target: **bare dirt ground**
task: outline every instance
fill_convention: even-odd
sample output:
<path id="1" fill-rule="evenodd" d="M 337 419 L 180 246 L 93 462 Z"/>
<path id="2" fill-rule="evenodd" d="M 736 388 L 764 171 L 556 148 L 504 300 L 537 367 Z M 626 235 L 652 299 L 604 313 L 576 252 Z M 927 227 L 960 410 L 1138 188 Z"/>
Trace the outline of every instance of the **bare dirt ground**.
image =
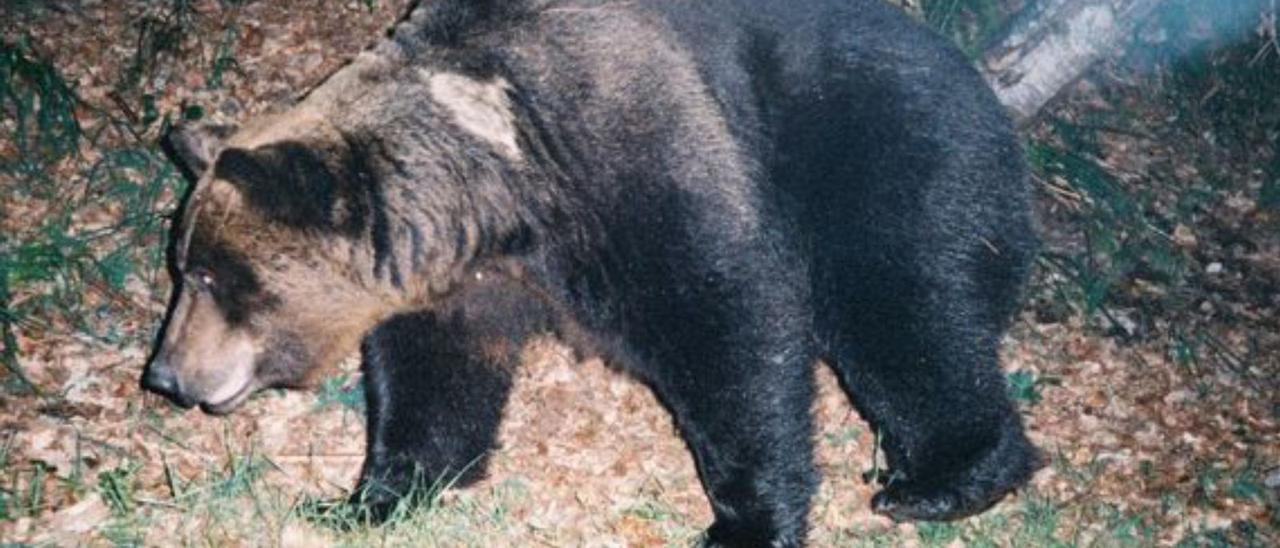
<path id="1" fill-rule="evenodd" d="M 138 379 L 166 304 L 167 277 L 138 270 L 121 289 L 86 287 L 88 324 L 113 327 L 116 337 L 92 336 L 55 314 L 15 325 L 18 361 L 40 394 L 0 391 L 0 544 L 290 545 L 347 544 L 522 546 L 644 546 L 689 544 L 711 518 L 691 462 L 668 417 L 647 390 L 596 360 L 581 362 L 551 339 L 529 346 L 487 479 L 475 487 L 445 492 L 437 508 L 407 517 L 390 527 L 337 531 L 309 515 L 307 500 L 343 497 L 353 484 L 364 454 L 355 362 L 349 359 L 316 391 L 264 393 L 225 419 L 181 410 L 139 389 Z M 1280 285 L 1280 218 L 1257 202 L 1258 172 L 1221 173 L 1247 182 L 1198 221 L 1173 232 L 1198 272 L 1171 289 L 1130 287 L 1137 310 L 1147 289 L 1207 295 L 1197 314 L 1134 321 L 1121 310 L 1110 334 L 1090 315 L 1060 311 L 1054 287 L 1061 273 L 1047 266 L 1037 272 L 1025 309 L 1007 338 L 1002 363 L 1019 381 L 1019 396 L 1032 437 L 1052 461 L 1029 487 L 978 518 L 947 525 L 895 524 L 868 512 L 873 487 L 861 479 L 874 465 L 875 436 L 853 411 L 828 372 L 820 367 L 818 458 L 825 479 L 811 516 L 813 545 L 1280 545 L 1280 406 L 1275 381 L 1280 369 L 1276 292 Z M 174 48 L 159 48 L 139 84 L 121 92 L 121 74 L 137 60 L 143 15 L 173 13 L 162 2 L 57 2 L 4 15 L 6 42 L 26 36 L 32 50 L 52 61 L 85 105 L 76 112 L 87 134 L 106 115 L 127 119 L 145 117 L 141 94 L 152 95 L 156 112 L 171 113 L 198 104 L 205 118 L 239 120 L 295 97 L 371 42 L 397 17 L 405 1 L 341 2 L 314 0 L 239 3 L 195 0 Z M 1169 141 L 1159 134 L 1110 134 L 1098 147 L 1118 172 L 1196 178 L 1201 168 L 1183 160 L 1202 143 Z M 1102 69 L 1057 106 L 1053 119 L 1076 119 L 1142 95 L 1129 72 Z M 1039 200 L 1047 248 L 1065 253 L 1083 244 L 1074 237 L 1070 181 L 1042 180 Z M 1211 346 L 1235 361 L 1187 360 L 1165 339 L 1142 336 L 1142 332 L 1194 324 L 1215 335 Z M 63 196 L 12 198 L 6 190 L 0 223 L 7 235 L 28 232 Z M 121 214 L 106 207 L 76 212 L 73 226 L 88 230 Z M 80 144 L 82 163 L 123 137 L 109 136 Z M 34 299 L 53 285 L 14 287 L 11 303 Z M 64 192 L 75 193 L 82 173 L 68 168 Z M 156 233 L 135 244 L 140 249 L 158 249 L 164 241 Z M 1051 132 L 1042 124 L 1027 129 L 1029 139 Z M 172 208 L 171 189 L 157 203 Z M 1251 243 L 1237 250 L 1231 237 Z"/>

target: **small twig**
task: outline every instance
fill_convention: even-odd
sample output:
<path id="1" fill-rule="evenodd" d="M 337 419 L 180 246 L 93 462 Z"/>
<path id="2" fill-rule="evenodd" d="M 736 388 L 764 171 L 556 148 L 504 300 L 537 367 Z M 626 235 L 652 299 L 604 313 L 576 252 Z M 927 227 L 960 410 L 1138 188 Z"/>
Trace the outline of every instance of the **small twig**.
<path id="1" fill-rule="evenodd" d="M 107 94 L 108 97 L 124 115 L 127 120 L 130 124 L 138 124 L 140 119 L 138 116 L 119 93 L 118 91 L 114 90 Z"/>
<path id="2" fill-rule="evenodd" d="M 176 499 L 180 494 L 180 490 L 178 484 L 178 479 L 175 472 L 168 461 L 166 453 L 162 451 L 161 453 L 161 457 L 166 484 L 170 491 L 170 497 Z"/>
<path id="3" fill-rule="evenodd" d="M 0 305 L 0 319 L 11 323 L 13 327 L 22 328 L 30 332 L 45 332 L 53 330 L 52 326 L 46 322 L 29 316 L 20 316 L 11 312 L 12 308 L 21 305 L 26 299 L 8 303 L 8 309 Z"/>
<path id="4" fill-rule="evenodd" d="M 996 247 L 995 243 L 991 243 L 989 239 L 979 236 L 978 241 L 982 242 L 982 246 L 987 246 L 988 250 L 991 250 L 992 254 L 996 254 L 996 256 L 1002 255 L 1000 251 L 1000 247 Z"/>
<path id="5" fill-rule="evenodd" d="M 266 462 L 276 471 L 293 481 L 301 481 L 298 477 L 288 471 L 278 464 L 275 460 L 286 460 L 281 457 L 287 457 L 289 456 L 278 455 L 274 457 L 263 455 L 262 458 Z M 325 477 L 320 477 L 321 481 L 333 488 L 340 490 L 349 490 L 350 486 L 341 485 Z M 306 456 L 295 456 L 299 460 L 303 460 Z"/>
<path id="6" fill-rule="evenodd" d="M 1074 190 L 1047 180 L 1037 175 L 1032 175 L 1034 180 L 1049 191 L 1052 198 L 1066 206 L 1075 209 L 1079 209 L 1081 203 L 1087 202 L 1087 198 Z"/>
<path id="7" fill-rule="evenodd" d="M 1250 68 L 1259 62 L 1264 59 L 1273 51 L 1280 55 L 1280 37 L 1277 32 L 1277 18 L 1276 13 L 1275 0 L 1272 0 L 1270 4 L 1270 12 L 1265 11 L 1260 14 L 1260 20 L 1256 33 L 1263 39 L 1263 43 L 1248 64 Z"/>
<path id="8" fill-rule="evenodd" d="M 1083 277 L 1078 268 L 1073 268 L 1066 264 L 1063 260 L 1048 253 L 1040 254 L 1040 260 L 1057 269 L 1078 285 L 1083 285 Z M 1131 333 L 1110 311 L 1105 304 L 1099 303 L 1096 308 L 1112 329 L 1120 332 L 1123 341 L 1127 343 L 1132 342 L 1136 339 L 1136 334 Z M 1090 260 L 1088 268 L 1097 271 L 1097 266 Z M 1086 241 L 1088 246 L 1088 237 L 1086 233 Z"/>
<path id="9" fill-rule="evenodd" d="M 1226 344 L 1213 334 L 1207 331 L 1202 330 L 1203 338 L 1209 345 L 1220 357 L 1226 366 L 1238 372 L 1243 372 L 1244 360 L 1227 347 Z"/>
<path id="10" fill-rule="evenodd" d="M 88 280 L 87 285 L 109 299 L 109 300 L 122 308 L 131 309 L 145 313 L 164 313 L 164 309 L 140 304 L 129 295 L 122 292 L 99 280 L 93 280 Z"/>
<path id="11" fill-rule="evenodd" d="M 302 462 L 310 460 L 343 460 L 362 459 L 366 456 L 362 453 L 359 454 L 315 454 L 309 455 L 287 454 L 274 455 L 269 459 L 275 461 L 280 461 L 286 463 Z"/>
<path id="12" fill-rule="evenodd" d="M 1078 128 L 1117 134 L 1136 138 L 1154 141 L 1159 139 L 1156 136 L 1136 129 L 1131 129 L 1102 124 L 1074 123 L 1073 125 Z"/>
<path id="13" fill-rule="evenodd" d="M 176 509 L 184 509 L 184 507 L 175 503 L 142 497 L 134 496 L 133 500 L 140 503 L 153 506 L 158 506 Z"/>
<path id="14" fill-rule="evenodd" d="M 1106 163 L 1104 159 L 1092 154 L 1088 154 L 1072 150 L 1063 150 L 1064 155 L 1086 164 L 1104 173 L 1108 181 L 1115 181 L 1109 185 L 1114 186 L 1126 185 L 1126 181 L 1112 174 L 1115 173 L 1140 177 L 1148 176 L 1147 172 L 1128 169 Z"/>
<path id="15" fill-rule="evenodd" d="M 85 435 L 77 429 L 77 439 L 86 442 L 99 448 L 115 454 L 119 456 L 128 456 L 129 452 L 124 448 L 106 441 Z"/>
<path id="16" fill-rule="evenodd" d="M 1222 88 L 1221 84 L 1217 82 L 1214 82 L 1211 88 L 1200 98 L 1198 105 L 1202 107 L 1221 92 Z"/>
<path id="17" fill-rule="evenodd" d="M 213 459 L 204 453 L 194 451 L 189 445 L 167 433 L 155 425 L 150 423 L 146 423 L 145 427 L 153 432 L 163 440 L 194 454 L 199 455 L 208 463 Z"/>
<path id="18" fill-rule="evenodd" d="M 1081 281 L 1081 277 L 1075 268 L 1068 264 L 1066 260 L 1050 252 L 1044 252 L 1039 255 L 1037 259 L 1048 266 L 1057 270 L 1069 278 L 1069 279 L 1078 283 Z"/>
<path id="19" fill-rule="evenodd" d="M 1104 304 L 1099 303 L 1097 310 L 1108 322 L 1112 329 L 1119 332 L 1124 343 L 1132 343 L 1136 338 L 1136 334 L 1130 332 L 1128 328 L 1116 318 Z"/>

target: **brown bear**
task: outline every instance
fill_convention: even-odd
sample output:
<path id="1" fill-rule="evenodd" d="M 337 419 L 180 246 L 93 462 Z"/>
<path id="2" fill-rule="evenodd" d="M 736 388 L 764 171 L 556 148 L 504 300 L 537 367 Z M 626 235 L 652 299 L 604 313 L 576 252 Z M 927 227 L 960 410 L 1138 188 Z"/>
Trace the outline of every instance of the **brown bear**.
<path id="1" fill-rule="evenodd" d="M 479 475 L 500 418 L 520 346 L 531 334 L 553 332 L 583 353 L 601 355 L 654 389 L 688 443 L 715 516 L 706 541 L 720 546 L 802 545 L 816 477 L 812 457 L 813 364 L 819 359 L 833 365 L 853 403 L 879 434 L 892 472 L 872 506 L 897 519 L 947 520 L 978 513 L 1027 481 L 1038 464 L 997 364 L 997 348 L 1035 251 L 1025 165 L 1008 120 L 986 85 L 956 48 L 879 0 L 727 0 L 623 2 L 600 0 L 430 0 L 413 9 L 391 34 L 289 108 L 228 132 L 211 128 L 174 133 L 170 148 L 197 181 L 176 229 L 174 265 L 180 285 L 144 385 L 182 404 L 224 414 L 264 387 L 297 386 L 362 343 L 368 426 L 367 457 L 355 503 L 383 516 L 419 479 Z"/>

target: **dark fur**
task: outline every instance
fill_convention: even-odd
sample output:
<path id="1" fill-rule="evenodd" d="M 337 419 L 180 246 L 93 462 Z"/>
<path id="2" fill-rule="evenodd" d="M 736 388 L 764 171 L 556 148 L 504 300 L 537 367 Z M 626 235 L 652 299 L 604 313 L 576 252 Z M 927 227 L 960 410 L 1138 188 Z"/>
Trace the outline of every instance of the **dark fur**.
<path id="1" fill-rule="evenodd" d="M 510 384 L 508 357 L 477 351 L 478 345 L 497 336 L 517 344 L 546 323 L 587 352 L 598 352 L 647 383 L 672 413 L 694 456 L 715 514 L 710 543 L 741 545 L 801 545 L 817 477 L 811 458 L 812 362 L 821 357 L 832 363 L 856 407 L 882 436 L 892 473 L 875 509 L 899 519 L 954 519 L 981 511 L 1029 478 L 1039 461 L 1005 392 L 996 349 L 1035 250 L 1021 150 L 998 103 L 964 57 L 945 41 L 878 0 L 784 2 L 741 0 L 627 2 L 473 2 L 432 0 L 413 13 L 374 52 L 392 68 L 353 65 L 326 84 L 347 100 L 328 114 L 348 142 L 244 153 L 246 160 L 265 154 L 272 161 L 228 162 L 228 178 L 282 182 L 248 191 L 252 207 L 274 213 L 281 223 L 327 226 L 331 194 L 358 165 L 361 191 L 337 236 L 357 238 L 380 251 L 374 274 L 394 287 L 409 278 L 428 281 L 433 306 L 382 325 L 365 340 L 370 442 L 362 483 L 402 491 L 416 464 L 432 478 L 483 460 Z M 418 67 L 508 81 L 523 159 L 514 162 L 453 123 L 447 112 L 424 97 Z M 327 101 L 324 88 L 306 100 Z"/>
<path id="2" fill-rule="evenodd" d="M 229 324 L 236 326 L 244 324 L 253 314 L 261 312 L 275 305 L 275 298 L 263 289 L 255 272 L 253 263 L 242 255 L 215 242 L 211 242 L 205 231 L 200 231 L 193 235 L 193 243 L 188 258 L 188 270 L 198 272 L 205 269 L 216 269 L 219 274 L 217 282 L 214 286 L 208 289 Z"/>
<path id="3" fill-rule="evenodd" d="M 468 484 L 481 477 L 510 388 L 519 350 L 530 335 L 545 332 L 549 326 L 546 308 L 522 287 L 496 275 L 467 286 L 428 311 L 398 316 L 384 322 L 364 340 L 363 352 L 367 405 L 368 443 L 361 490 L 352 496 L 353 501 L 366 507 L 374 518 L 386 518 L 401 498 L 417 487 L 416 496 L 428 495 L 433 488 Z"/>

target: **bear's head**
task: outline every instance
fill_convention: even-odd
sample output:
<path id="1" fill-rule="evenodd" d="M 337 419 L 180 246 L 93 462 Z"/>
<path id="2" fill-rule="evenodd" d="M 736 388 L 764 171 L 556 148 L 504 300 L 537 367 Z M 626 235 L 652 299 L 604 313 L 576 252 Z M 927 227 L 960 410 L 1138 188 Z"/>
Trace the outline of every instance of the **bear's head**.
<path id="1" fill-rule="evenodd" d="M 376 237 L 380 196 L 365 157 L 323 122 L 273 119 L 255 128 L 235 130 L 210 126 L 173 131 L 166 143 L 169 152 L 195 183 L 175 227 L 171 260 L 175 292 L 158 344 L 143 377 L 143 386 L 185 407 L 200 405 L 207 413 L 229 413 L 258 389 L 307 385 L 316 371 L 355 350 L 363 333 L 394 311 L 396 298 L 374 274 L 377 258 L 369 240 Z"/>

